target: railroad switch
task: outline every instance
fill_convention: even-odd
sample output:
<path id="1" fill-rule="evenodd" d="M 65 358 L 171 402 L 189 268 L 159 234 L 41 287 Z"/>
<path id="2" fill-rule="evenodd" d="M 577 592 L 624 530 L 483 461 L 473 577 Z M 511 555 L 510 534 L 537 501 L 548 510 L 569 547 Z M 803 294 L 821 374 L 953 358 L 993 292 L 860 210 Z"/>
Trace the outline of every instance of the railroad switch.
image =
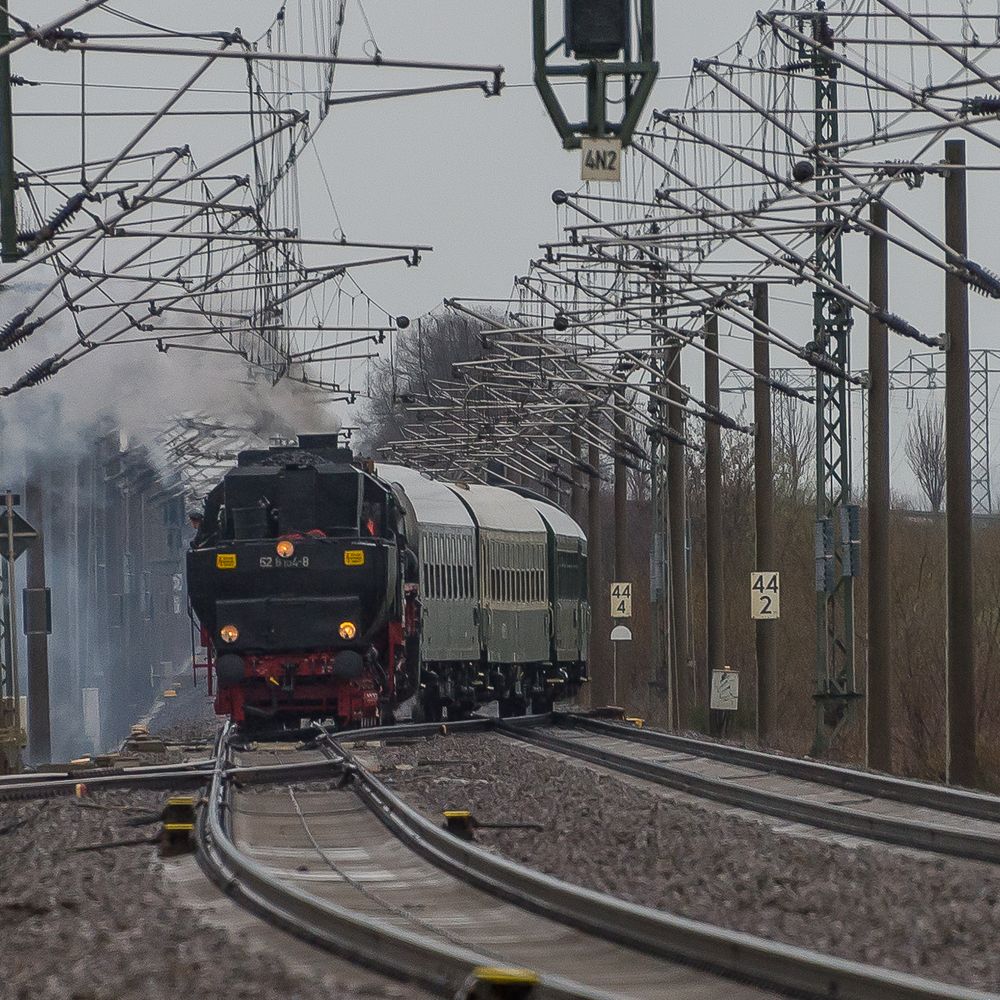
<path id="1" fill-rule="evenodd" d="M 534 971 L 524 969 L 481 967 L 475 970 L 456 995 L 456 1000 L 527 1000 L 535 995 L 540 979 Z"/>
<path id="2" fill-rule="evenodd" d="M 191 796 L 174 796 L 169 798 L 161 816 L 162 822 L 160 842 L 162 854 L 176 854 L 194 851 L 195 809 L 196 799 Z"/>
<path id="3" fill-rule="evenodd" d="M 539 823 L 487 823 L 481 822 L 468 810 L 448 810 L 443 813 L 446 829 L 455 836 L 465 840 L 471 841 L 475 840 L 475 830 L 480 829 L 528 829 L 542 832 L 545 828 Z"/>

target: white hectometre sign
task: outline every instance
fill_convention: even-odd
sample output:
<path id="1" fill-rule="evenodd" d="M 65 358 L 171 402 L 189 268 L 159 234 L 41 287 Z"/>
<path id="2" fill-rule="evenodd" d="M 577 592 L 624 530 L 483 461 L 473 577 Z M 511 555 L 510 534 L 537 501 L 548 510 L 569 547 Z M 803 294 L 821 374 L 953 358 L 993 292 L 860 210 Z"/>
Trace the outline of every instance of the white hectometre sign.
<path id="1" fill-rule="evenodd" d="M 755 572 L 751 574 L 751 618 L 755 620 L 775 620 L 780 618 L 780 573 L 767 571 L 769 572 Z"/>
<path id="2" fill-rule="evenodd" d="M 625 582 L 617 582 L 611 584 L 611 618 L 632 618 L 632 584 Z"/>
<path id="3" fill-rule="evenodd" d="M 583 138 L 581 149 L 581 181 L 594 181 L 619 182 L 621 178 L 622 145 L 620 139 L 606 138 Z"/>

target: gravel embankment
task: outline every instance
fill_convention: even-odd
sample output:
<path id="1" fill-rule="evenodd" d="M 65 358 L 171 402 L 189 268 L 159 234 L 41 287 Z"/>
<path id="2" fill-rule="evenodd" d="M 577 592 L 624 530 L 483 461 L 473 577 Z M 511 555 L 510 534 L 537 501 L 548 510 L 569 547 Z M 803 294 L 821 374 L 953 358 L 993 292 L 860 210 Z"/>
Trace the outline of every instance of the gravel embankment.
<path id="1" fill-rule="evenodd" d="M 398 987 L 390 984 L 384 993 L 368 984 L 363 993 L 326 976 L 288 967 L 280 955 L 280 938 L 259 923 L 260 952 L 221 929 L 205 925 L 193 911 L 180 904 L 157 869 L 160 863 L 154 846 L 121 847 L 89 852 L 75 852 L 74 847 L 149 836 L 158 828 L 127 826 L 128 818 L 161 810 L 167 792 L 107 792 L 82 800 L 55 800 L 0 805 L 0 954 L 5 955 L 0 991 L 3 1000 L 187 1000 L 224 997 L 228 1000 L 354 1000 L 363 996 L 399 996 Z"/>
<path id="2" fill-rule="evenodd" d="M 402 987 L 386 982 L 384 988 L 367 974 L 352 985 L 351 969 L 341 964 L 337 973 L 325 955 L 286 962 L 281 954 L 282 936 L 262 922 L 253 922 L 255 947 L 239 930 L 206 921 L 182 899 L 162 871 L 155 845 L 123 846 L 81 853 L 76 847 L 154 836 L 159 825 L 129 826 L 129 820 L 161 811 L 169 792 L 119 791 L 93 794 L 84 799 L 57 799 L 0 805 L 0 955 L 5 956 L 0 977 L 0 1000 L 217 1000 L 358 1000 L 362 997 L 400 997 Z M 151 734 L 182 744 L 209 740 L 218 725 L 204 688 L 179 688 L 177 698 L 167 699 L 150 724 Z M 139 755 L 141 763 L 165 763 L 186 758 L 184 746 L 172 746 L 164 753 Z M 194 754 L 210 754 L 210 742 Z"/>
<path id="3" fill-rule="evenodd" d="M 1000 990 L 1000 950 L 996 946 L 996 928 L 1000 922 L 1000 869 L 986 864 L 903 854 L 874 844 L 852 848 L 781 833 L 766 824 L 675 798 L 669 792 L 642 788 L 562 758 L 546 756 L 495 735 L 453 736 L 375 750 L 382 778 L 413 805 L 435 820 L 447 808 L 469 808 L 480 821 L 529 821 L 544 824 L 544 831 L 479 831 L 478 840 L 512 858 L 566 880 L 673 913 L 848 958 L 988 990 Z"/>

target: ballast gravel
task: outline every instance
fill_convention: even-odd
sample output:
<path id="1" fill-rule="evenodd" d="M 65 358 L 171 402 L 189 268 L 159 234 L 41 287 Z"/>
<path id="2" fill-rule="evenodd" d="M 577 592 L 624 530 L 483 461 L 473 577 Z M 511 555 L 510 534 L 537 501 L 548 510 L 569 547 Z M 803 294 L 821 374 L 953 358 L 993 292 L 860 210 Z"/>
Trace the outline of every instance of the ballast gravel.
<path id="1" fill-rule="evenodd" d="M 0 999 L 9 1000 L 204 1000 L 359 1000 L 363 997 L 400 997 L 396 984 L 360 989 L 285 963 L 272 931 L 260 922 L 257 949 L 221 928 L 204 924 L 194 911 L 180 904 L 157 869 L 161 863 L 155 846 L 124 846 L 81 852 L 74 848 L 146 837 L 156 832 L 157 826 L 130 826 L 127 821 L 160 811 L 167 793 L 117 791 L 97 794 L 82 800 L 57 799 L 0 805 L 0 954 L 4 955 L 0 975 Z"/>
<path id="2" fill-rule="evenodd" d="M 659 789 L 648 789 L 562 757 L 542 754 L 498 735 L 457 735 L 372 748 L 382 779 L 412 805 L 437 821 L 445 809 L 470 809 L 479 821 L 540 823 L 544 830 L 479 830 L 477 841 L 511 858 L 568 881 L 664 911 L 846 958 L 986 990 L 1000 990 L 1000 952 L 995 941 L 1000 921 L 1000 868 L 983 863 L 903 853 L 877 845 L 848 846 L 780 831 L 770 825 Z"/>
<path id="3" fill-rule="evenodd" d="M 207 920 L 184 901 L 160 867 L 174 862 L 160 860 L 156 845 L 142 844 L 79 852 L 78 847 L 149 838 L 157 832 L 158 824 L 135 826 L 129 822 L 159 813 L 170 792 L 111 791 L 82 797 L 0 804 L 0 1000 L 243 1000 L 355 1000 L 407 996 L 404 987 L 366 975 L 352 982 L 351 969 L 340 963 L 336 973 L 326 955 L 289 962 L 282 956 L 282 935 L 251 917 L 251 932 Z M 178 685 L 178 698 L 166 700 L 149 725 L 152 734 L 169 742 L 166 752 L 138 756 L 142 764 L 170 763 L 191 756 L 209 756 L 217 724 L 206 691 Z"/>

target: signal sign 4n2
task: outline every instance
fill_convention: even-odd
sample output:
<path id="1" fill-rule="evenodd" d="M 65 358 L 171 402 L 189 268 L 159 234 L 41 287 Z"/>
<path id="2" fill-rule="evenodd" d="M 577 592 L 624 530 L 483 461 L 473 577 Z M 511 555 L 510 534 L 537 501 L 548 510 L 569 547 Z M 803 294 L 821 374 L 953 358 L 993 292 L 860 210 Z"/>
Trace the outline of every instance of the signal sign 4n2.
<path id="1" fill-rule="evenodd" d="M 751 619 L 756 620 L 775 620 L 780 618 L 780 574 L 776 572 L 753 572 L 751 576 Z"/>
<path id="2" fill-rule="evenodd" d="M 619 582 L 611 584 L 611 618 L 632 618 L 632 584 L 628 582 Z"/>
<path id="3" fill-rule="evenodd" d="M 621 178 L 621 170 L 622 148 L 620 140 L 607 138 L 583 138 L 581 148 L 581 180 L 586 181 L 596 181 L 619 182 Z"/>

